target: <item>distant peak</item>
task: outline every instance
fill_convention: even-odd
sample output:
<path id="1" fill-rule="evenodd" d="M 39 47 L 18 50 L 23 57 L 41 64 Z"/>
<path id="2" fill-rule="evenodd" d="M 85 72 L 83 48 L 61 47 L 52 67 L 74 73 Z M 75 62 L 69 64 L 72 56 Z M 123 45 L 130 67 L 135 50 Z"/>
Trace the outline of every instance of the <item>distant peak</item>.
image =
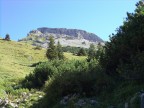
<path id="1" fill-rule="evenodd" d="M 53 35 L 52 36 L 54 37 L 56 42 L 59 40 L 63 46 L 70 46 L 85 47 L 89 47 L 90 43 L 98 44 L 99 43 L 104 43 L 104 42 L 100 37 L 93 33 L 90 33 L 84 30 L 76 29 L 59 28 L 51 28 L 45 27 L 42 27 L 38 28 L 36 30 L 32 30 L 28 33 L 27 38 L 22 39 L 19 41 L 31 41 L 29 42 L 34 44 L 32 45 L 40 44 L 42 46 L 46 46 L 48 41 L 49 41 L 49 36 Z M 87 43 L 85 44 L 82 43 Z"/>

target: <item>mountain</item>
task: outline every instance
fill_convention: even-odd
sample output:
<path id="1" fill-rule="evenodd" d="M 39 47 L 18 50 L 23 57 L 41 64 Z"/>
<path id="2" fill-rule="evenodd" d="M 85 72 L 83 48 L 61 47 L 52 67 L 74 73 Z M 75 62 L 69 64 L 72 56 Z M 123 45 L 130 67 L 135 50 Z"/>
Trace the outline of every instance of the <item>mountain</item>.
<path id="1" fill-rule="evenodd" d="M 71 46 L 80 47 L 84 47 L 88 48 L 91 43 L 96 44 L 100 43 L 103 44 L 104 44 L 104 42 L 101 38 L 96 35 L 92 33 L 87 32 L 83 30 L 74 29 L 58 28 L 53 28 L 41 27 L 43 28 L 38 28 L 35 30 L 30 31 L 27 35 L 27 37 L 19 40 L 20 41 L 31 43 L 31 44 L 37 46 L 35 45 L 39 45 L 46 48 L 47 46 L 47 42 L 49 42 L 49 37 L 52 36 L 54 37 L 55 41 L 56 44 L 59 40 L 63 47 L 64 46 Z"/>

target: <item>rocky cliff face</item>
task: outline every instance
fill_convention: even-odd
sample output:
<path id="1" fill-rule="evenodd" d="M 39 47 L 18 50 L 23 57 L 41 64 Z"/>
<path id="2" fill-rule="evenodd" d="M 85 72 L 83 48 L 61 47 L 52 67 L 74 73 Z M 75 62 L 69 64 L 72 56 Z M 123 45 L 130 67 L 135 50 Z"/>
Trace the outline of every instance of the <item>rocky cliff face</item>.
<path id="1" fill-rule="evenodd" d="M 95 44 L 102 43 L 103 45 L 104 41 L 101 38 L 96 35 L 92 33 L 89 33 L 83 30 L 74 29 L 58 28 L 49 28 L 44 27 L 40 28 L 36 29 L 38 30 L 33 30 L 29 32 L 26 38 L 19 40 L 20 41 L 28 42 L 32 44 L 33 45 L 39 45 L 43 47 L 47 47 L 47 43 L 50 36 L 53 36 L 55 40 L 56 44 L 59 40 L 60 42 L 63 46 L 68 46 L 85 47 L 90 47 L 88 46 L 92 43 Z"/>

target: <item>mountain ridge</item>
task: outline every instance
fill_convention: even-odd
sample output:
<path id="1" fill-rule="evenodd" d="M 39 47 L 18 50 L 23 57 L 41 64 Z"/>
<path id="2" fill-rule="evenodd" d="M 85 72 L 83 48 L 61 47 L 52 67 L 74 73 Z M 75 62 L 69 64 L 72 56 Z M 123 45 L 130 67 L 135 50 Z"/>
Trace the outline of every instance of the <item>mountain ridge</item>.
<path id="1" fill-rule="evenodd" d="M 59 28 L 52 28 L 44 27 L 40 27 L 35 30 L 31 30 L 27 35 L 27 37 L 20 40 L 19 41 L 27 42 L 31 43 L 31 44 L 36 46 L 37 45 L 41 46 L 45 48 L 47 47 L 47 42 L 49 42 L 49 37 L 52 36 L 54 37 L 55 41 L 56 44 L 59 40 L 63 47 L 64 46 L 69 46 L 82 47 L 86 47 L 88 48 L 91 43 L 96 44 L 100 43 L 102 44 L 105 42 L 102 39 L 93 33 L 90 33 L 84 30 L 76 29 Z"/>
<path id="2" fill-rule="evenodd" d="M 43 32 L 41 33 L 46 33 L 46 32 L 50 33 L 63 34 L 64 34 L 76 37 L 79 35 L 83 35 L 86 36 L 87 35 L 91 37 L 91 36 L 95 37 L 92 39 L 95 39 L 90 41 L 96 41 L 103 42 L 103 40 L 99 37 L 93 33 L 90 33 L 84 30 L 77 29 L 73 29 L 61 28 L 51 28 L 43 27 L 41 28 L 37 28 L 37 30 Z"/>

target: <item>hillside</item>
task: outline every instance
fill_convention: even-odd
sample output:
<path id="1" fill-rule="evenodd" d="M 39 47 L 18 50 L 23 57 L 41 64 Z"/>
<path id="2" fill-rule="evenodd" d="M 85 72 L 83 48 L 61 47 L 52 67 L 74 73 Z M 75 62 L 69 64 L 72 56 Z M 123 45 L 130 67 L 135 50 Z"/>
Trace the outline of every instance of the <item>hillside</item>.
<path id="1" fill-rule="evenodd" d="M 0 79 L 12 79 L 24 77 L 27 74 L 31 72 L 34 68 L 29 66 L 31 66 L 34 63 L 45 61 L 47 61 L 47 57 L 46 59 L 45 54 L 46 50 L 44 49 L 40 49 L 42 50 L 35 49 L 35 47 L 28 44 L 19 42 L 11 41 L 5 41 L 1 39 L 0 42 Z M 70 53 L 65 53 L 65 57 L 68 58 L 70 57 L 70 59 L 79 59 L 79 57 L 75 56 Z M 84 57 L 80 57 L 81 59 L 86 58 Z"/>
<path id="2" fill-rule="evenodd" d="M 8 41 L 0 40 L 0 71 L 0 78 L 3 79 L 11 78 L 11 79 L 23 77 L 30 72 L 33 68 L 29 66 L 35 63 L 42 61 L 45 61 L 46 59 L 44 55 L 45 55 L 45 51 L 44 49 L 40 50 L 36 50 L 35 47 L 32 46 L 24 43 L 20 43 L 12 41 Z"/>
<path id="3" fill-rule="evenodd" d="M 33 64 L 39 62 L 47 61 L 47 58 L 45 56 L 46 49 L 40 49 L 42 50 L 34 49 L 37 47 L 28 44 L 19 42 L 11 41 L 5 41 L 1 39 L 0 40 L 0 79 L 10 79 L 21 78 L 25 76 L 27 74 L 31 72 L 34 68 L 30 66 Z M 65 57 L 68 59 L 83 59 L 86 57 L 79 57 L 75 56 L 70 53 L 64 53 Z"/>
<path id="4" fill-rule="evenodd" d="M 30 45 L 26 43 L 17 42 L 13 41 L 6 41 L 2 39 L 0 39 L 0 107 L 3 102 L 1 99 L 4 98 L 6 99 L 7 98 L 13 101 L 18 101 L 14 99 L 16 99 L 24 92 L 29 90 L 25 89 L 14 90 L 13 85 L 17 83 L 18 83 L 18 81 L 24 78 L 24 77 L 32 72 L 33 72 L 34 68 L 32 65 L 39 62 L 43 62 L 47 61 L 47 58 L 45 56 L 46 49 L 42 49 L 40 50 L 35 48 L 37 47 Z M 81 56 L 82 57 L 75 56 L 71 53 L 64 53 L 64 55 L 66 58 L 67 59 L 84 59 L 87 57 Z M 39 94 L 36 93 L 35 92 L 31 98 L 35 98 L 34 99 L 33 101 L 37 99 Z M 26 103 L 24 104 L 21 105 L 25 107 Z M 29 100 L 28 105 L 30 101 L 31 100 Z M 43 94 L 42 92 L 41 94 Z M 31 103 L 32 105 L 32 102 Z"/>
<path id="5" fill-rule="evenodd" d="M 30 43 L 33 45 L 39 45 L 43 47 L 47 47 L 47 43 L 49 38 L 49 36 L 53 36 L 55 40 L 56 44 L 59 40 L 63 47 L 64 46 L 68 46 L 83 47 L 88 48 L 91 43 L 98 45 L 97 44 L 99 43 L 104 44 L 104 42 L 101 38 L 96 35 L 92 33 L 87 32 L 83 30 L 74 29 L 58 28 L 49 28 L 43 27 L 41 28 L 36 29 L 38 30 L 33 30 L 28 33 L 27 37 L 19 40 L 20 41 Z"/>

